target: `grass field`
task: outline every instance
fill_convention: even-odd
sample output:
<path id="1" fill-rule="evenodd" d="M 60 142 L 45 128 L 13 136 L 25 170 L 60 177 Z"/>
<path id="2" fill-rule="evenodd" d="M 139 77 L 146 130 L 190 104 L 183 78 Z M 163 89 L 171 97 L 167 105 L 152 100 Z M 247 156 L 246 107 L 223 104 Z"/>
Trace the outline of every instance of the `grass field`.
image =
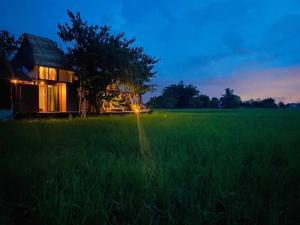
<path id="1" fill-rule="evenodd" d="M 142 115 L 139 119 L 140 129 L 135 115 L 119 116 L 106 116 L 94 118 L 66 120 L 29 120 L 0 122 L 0 224 L 51 224 L 56 225 L 99 224 L 217 224 L 240 225 L 255 224 L 300 224 L 300 111 L 284 110 L 242 110 L 215 110 L 157 111 L 152 114 Z"/>

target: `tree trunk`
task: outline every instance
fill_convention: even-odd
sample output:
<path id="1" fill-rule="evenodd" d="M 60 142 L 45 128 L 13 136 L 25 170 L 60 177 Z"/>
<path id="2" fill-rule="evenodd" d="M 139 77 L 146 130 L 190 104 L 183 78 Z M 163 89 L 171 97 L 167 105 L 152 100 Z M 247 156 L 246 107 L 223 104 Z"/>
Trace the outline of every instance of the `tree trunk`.
<path id="1" fill-rule="evenodd" d="M 140 106 L 142 103 L 142 96 L 139 92 L 138 95 L 138 100 Z"/>
<path id="2" fill-rule="evenodd" d="M 13 95 L 13 85 L 11 81 L 12 80 L 10 80 L 10 84 L 11 86 L 10 90 L 11 94 L 10 92 L 11 97 L 10 95 L 11 105 L 11 111 L 14 112 L 14 108 Z M 11 75 L 10 79 L 11 79 L 14 79 L 14 74 L 13 69 L 10 62 L 8 60 L 6 63 L 8 68 L 9 68 L 10 75 Z"/>
<path id="3" fill-rule="evenodd" d="M 86 99 L 84 91 L 82 87 L 82 85 L 80 81 L 79 94 L 79 111 L 81 118 L 86 118 Z"/>

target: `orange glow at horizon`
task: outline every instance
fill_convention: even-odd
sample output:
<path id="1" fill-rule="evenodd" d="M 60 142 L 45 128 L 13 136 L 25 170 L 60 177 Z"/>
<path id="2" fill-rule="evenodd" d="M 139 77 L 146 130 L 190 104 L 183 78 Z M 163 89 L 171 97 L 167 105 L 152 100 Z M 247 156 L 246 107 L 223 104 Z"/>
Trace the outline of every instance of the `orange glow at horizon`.
<path id="1" fill-rule="evenodd" d="M 242 100 L 258 99 L 258 98 L 262 99 L 270 97 L 275 99 L 277 102 L 282 101 L 285 103 L 300 102 L 300 66 L 295 67 L 286 67 L 267 69 L 263 69 L 255 71 L 245 70 L 237 71 L 225 77 L 221 77 L 213 80 L 208 81 L 199 81 L 199 89 L 204 91 L 202 92 L 212 97 L 214 96 L 219 97 L 224 93 L 224 89 L 228 87 L 234 89 L 234 91 L 237 95 L 241 96 Z"/>

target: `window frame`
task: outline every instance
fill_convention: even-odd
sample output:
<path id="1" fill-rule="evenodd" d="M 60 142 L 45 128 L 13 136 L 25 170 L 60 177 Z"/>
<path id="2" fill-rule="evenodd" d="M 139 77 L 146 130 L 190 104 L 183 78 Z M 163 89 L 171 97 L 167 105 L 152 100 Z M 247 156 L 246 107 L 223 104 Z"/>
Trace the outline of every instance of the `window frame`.
<path id="1" fill-rule="evenodd" d="M 56 81 L 57 83 L 58 79 L 58 75 L 59 77 L 58 70 L 58 69 L 53 67 L 41 66 L 39 66 L 38 73 L 39 80 L 52 81 Z M 46 68 L 47 69 L 47 73 L 46 77 L 42 78 L 41 77 L 41 70 L 42 68 Z M 50 70 L 55 70 L 56 74 L 55 72 L 55 79 L 50 79 Z"/>

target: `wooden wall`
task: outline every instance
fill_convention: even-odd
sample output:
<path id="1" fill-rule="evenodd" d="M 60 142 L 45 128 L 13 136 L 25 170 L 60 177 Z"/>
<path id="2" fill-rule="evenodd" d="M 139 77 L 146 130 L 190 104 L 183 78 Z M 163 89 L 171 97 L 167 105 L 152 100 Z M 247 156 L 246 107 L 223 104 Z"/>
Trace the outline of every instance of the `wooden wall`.
<path id="1" fill-rule="evenodd" d="M 7 110 L 11 109 L 11 87 L 10 82 L 9 80 L 1 79 L 0 80 L 0 110 Z"/>
<path id="2" fill-rule="evenodd" d="M 78 101 L 77 86 L 75 83 L 67 83 L 67 111 L 78 111 L 79 109 Z"/>
<path id="3" fill-rule="evenodd" d="M 38 107 L 39 101 L 38 97 L 39 95 L 38 90 L 38 86 L 34 85 L 18 84 L 14 85 L 13 86 L 13 91 L 14 111 L 17 112 L 27 113 L 32 112 L 38 112 Z"/>
<path id="4" fill-rule="evenodd" d="M 14 112 L 31 113 L 38 112 L 39 108 L 39 94 L 37 85 L 17 84 L 13 84 L 8 80 L 0 80 L 0 109 L 7 110 L 11 109 L 11 87 L 12 89 L 12 95 L 14 107 Z M 78 104 L 77 85 L 73 83 L 66 83 L 66 94 L 67 102 L 66 111 L 78 111 Z"/>

